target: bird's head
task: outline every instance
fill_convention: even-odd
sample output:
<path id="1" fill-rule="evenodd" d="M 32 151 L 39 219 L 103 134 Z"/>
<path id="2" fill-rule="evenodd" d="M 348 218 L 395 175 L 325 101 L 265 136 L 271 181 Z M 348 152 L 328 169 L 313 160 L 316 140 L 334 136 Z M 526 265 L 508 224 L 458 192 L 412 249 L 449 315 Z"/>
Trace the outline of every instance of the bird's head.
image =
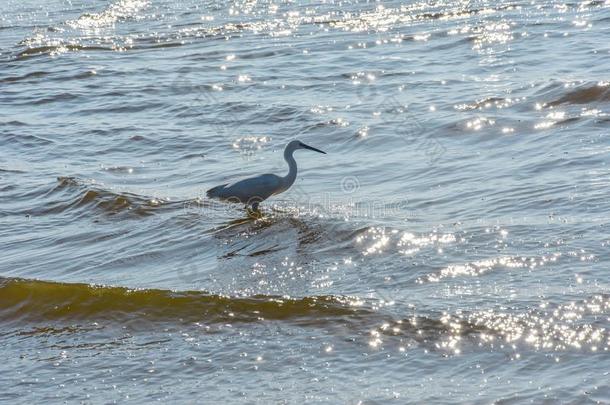
<path id="1" fill-rule="evenodd" d="M 286 150 L 289 151 L 293 151 L 299 149 L 305 149 L 315 151 L 319 153 L 325 154 L 327 153 L 323 151 L 305 144 L 298 140 L 293 140 L 287 145 Z"/>

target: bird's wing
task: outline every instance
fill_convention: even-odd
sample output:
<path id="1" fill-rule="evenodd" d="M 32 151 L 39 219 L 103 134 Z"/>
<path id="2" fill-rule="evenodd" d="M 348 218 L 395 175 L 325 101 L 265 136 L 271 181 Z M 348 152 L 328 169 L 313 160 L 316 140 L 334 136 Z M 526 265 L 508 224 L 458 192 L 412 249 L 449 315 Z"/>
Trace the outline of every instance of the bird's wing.
<path id="1" fill-rule="evenodd" d="M 241 191 L 251 197 L 258 197 L 265 199 L 272 195 L 281 185 L 279 177 L 273 174 L 265 174 L 241 180 L 226 187 L 232 189 Z"/>
<path id="2" fill-rule="evenodd" d="M 265 188 L 270 189 L 274 189 L 280 187 L 281 183 L 280 182 L 280 177 L 276 175 L 272 174 L 265 174 L 250 178 L 253 180 L 262 187 Z"/>
<path id="3" fill-rule="evenodd" d="M 214 190 L 213 195 L 225 199 L 229 199 L 233 198 L 245 203 L 253 199 L 264 200 L 271 196 L 281 188 L 281 179 L 277 176 L 273 174 L 265 174 L 240 180 L 230 184 L 213 188 L 210 191 Z"/>
<path id="4" fill-rule="evenodd" d="M 207 190 L 206 195 L 211 198 L 214 197 L 221 197 L 221 195 L 220 194 L 227 184 L 226 183 L 221 185 L 220 185 Z"/>

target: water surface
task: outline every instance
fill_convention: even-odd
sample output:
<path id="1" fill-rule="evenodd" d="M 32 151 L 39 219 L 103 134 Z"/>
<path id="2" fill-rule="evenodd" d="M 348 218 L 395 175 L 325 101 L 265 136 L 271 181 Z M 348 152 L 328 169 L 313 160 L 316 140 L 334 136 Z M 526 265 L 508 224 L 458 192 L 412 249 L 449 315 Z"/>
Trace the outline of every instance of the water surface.
<path id="1" fill-rule="evenodd" d="M 601 1 L 267 2 L 133 0 L 73 1 L 8 0 L 0 4 L 0 326 L 3 362 L 0 366 L 1 399 L 12 403 L 38 401 L 92 402 L 211 401 L 254 403 L 558 403 L 608 403 L 610 362 L 609 189 L 610 117 L 610 3 Z M 206 189 L 251 173 L 286 172 L 282 148 L 295 137 L 326 151 L 327 155 L 298 151 L 299 177 L 291 190 L 264 203 L 265 219 L 247 220 L 241 207 L 218 204 L 204 198 Z"/>

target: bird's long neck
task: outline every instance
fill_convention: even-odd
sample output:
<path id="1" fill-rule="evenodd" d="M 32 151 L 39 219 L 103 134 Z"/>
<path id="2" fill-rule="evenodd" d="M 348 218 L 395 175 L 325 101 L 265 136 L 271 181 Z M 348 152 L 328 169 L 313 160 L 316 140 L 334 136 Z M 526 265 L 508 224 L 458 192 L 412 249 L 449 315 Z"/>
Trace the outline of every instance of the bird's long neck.
<path id="1" fill-rule="evenodd" d="M 293 155 L 294 150 L 286 148 L 284 152 L 284 158 L 288 164 L 289 168 L 289 171 L 287 175 L 283 177 L 283 189 L 286 190 L 291 187 L 294 182 L 296 178 L 297 172 L 297 165 Z"/>

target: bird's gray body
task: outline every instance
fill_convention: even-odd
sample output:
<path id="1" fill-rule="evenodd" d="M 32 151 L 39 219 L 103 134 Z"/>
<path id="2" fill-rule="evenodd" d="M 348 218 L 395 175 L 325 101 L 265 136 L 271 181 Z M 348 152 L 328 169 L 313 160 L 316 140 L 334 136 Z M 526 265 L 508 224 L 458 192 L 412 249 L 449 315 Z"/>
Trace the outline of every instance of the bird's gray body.
<path id="1" fill-rule="evenodd" d="M 239 202 L 248 205 L 265 200 L 271 196 L 279 193 L 285 190 L 281 190 L 282 178 L 273 174 L 264 174 L 255 177 L 243 179 L 233 183 L 220 185 L 207 191 L 207 196 L 211 198 L 216 198 L 233 202 Z"/>
<path id="2" fill-rule="evenodd" d="M 265 174 L 248 178 L 232 183 L 223 184 L 209 189 L 206 193 L 208 197 L 237 203 L 238 202 L 245 204 L 248 208 L 250 206 L 257 211 L 259 203 L 274 195 L 288 190 L 295 181 L 297 173 L 297 167 L 296 162 L 293 156 L 294 151 L 298 149 L 308 149 L 322 153 L 326 153 L 295 140 L 289 143 L 284 150 L 284 158 L 288 164 L 289 168 L 289 173 L 285 176 L 278 176 L 274 174 Z"/>

